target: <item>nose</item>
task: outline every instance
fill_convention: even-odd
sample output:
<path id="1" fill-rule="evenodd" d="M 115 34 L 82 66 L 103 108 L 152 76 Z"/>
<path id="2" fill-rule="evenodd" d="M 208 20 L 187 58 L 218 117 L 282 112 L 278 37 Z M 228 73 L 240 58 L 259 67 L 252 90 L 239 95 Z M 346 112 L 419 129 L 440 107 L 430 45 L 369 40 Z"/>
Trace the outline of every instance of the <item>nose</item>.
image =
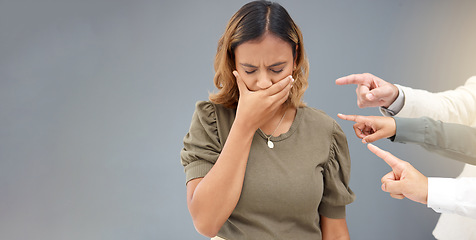
<path id="1" fill-rule="evenodd" d="M 257 86 L 261 89 L 265 89 L 269 88 L 272 84 L 272 80 L 270 76 L 266 73 L 262 73 L 258 75 L 257 84 Z"/>

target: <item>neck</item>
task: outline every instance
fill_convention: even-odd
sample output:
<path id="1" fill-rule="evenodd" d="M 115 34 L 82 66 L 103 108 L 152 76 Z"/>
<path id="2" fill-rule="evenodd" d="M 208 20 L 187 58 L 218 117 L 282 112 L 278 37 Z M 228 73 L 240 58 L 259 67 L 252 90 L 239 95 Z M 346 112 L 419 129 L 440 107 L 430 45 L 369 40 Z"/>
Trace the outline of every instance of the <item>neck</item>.
<path id="1" fill-rule="evenodd" d="M 272 134 L 273 136 L 277 136 L 283 133 L 288 131 L 290 126 L 293 122 L 294 116 L 295 111 L 293 110 L 294 108 L 289 107 L 286 105 L 282 105 L 279 110 L 276 111 L 276 112 L 271 119 L 260 127 L 261 131 L 268 136 Z"/>

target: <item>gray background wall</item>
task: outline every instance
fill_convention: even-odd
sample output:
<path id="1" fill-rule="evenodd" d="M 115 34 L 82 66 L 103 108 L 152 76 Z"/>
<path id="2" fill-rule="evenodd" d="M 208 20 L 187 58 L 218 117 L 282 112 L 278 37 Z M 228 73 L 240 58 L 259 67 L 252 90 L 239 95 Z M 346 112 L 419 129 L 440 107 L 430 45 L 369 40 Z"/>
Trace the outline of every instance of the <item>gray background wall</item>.
<path id="1" fill-rule="evenodd" d="M 124 1 L 22 0 L 12 1 L 0 0 L 0 238 L 9 240 L 30 239 L 205 239 L 195 232 L 186 207 L 184 175 L 179 156 L 183 137 L 187 132 L 196 101 L 207 99 L 208 92 L 213 91 L 213 60 L 217 41 L 231 15 L 248 1 Z M 335 119 L 338 112 L 378 116 L 378 109 L 359 109 L 356 105 L 354 86 L 335 86 L 334 79 L 352 73 L 371 72 L 391 82 L 436 91 L 456 88 L 476 72 L 476 1 L 286 1 L 281 3 L 303 30 L 306 49 L 311 63 L 310 86 L 304 98 L 310 106 L 322 109 Z M 406 200 L 395 200 L 380 190 L 380 178 L 391 169 L 366 149 L 354 135 L 351 123 L 338 120 L 348 137 L 353 164 L 351 186 L 357 195 L 357 200 L 348 207 L 348 224 L 352 239 L 432 239 L 431 232 L 439 215 L 423 205 Z M 426 152 L 416 145 L 391 143 L 382 139 L 377 145 L 412 163 L 426 175 L 455 177 L 463 165 Z"/>

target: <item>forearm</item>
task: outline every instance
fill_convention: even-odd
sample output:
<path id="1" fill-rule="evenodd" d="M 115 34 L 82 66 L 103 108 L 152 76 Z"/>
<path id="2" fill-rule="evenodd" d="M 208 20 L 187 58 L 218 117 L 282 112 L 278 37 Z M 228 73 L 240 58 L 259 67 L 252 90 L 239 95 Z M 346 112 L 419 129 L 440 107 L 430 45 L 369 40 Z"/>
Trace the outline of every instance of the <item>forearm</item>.
<path id="1" fill-rule="evenodd" d="M 336 219 L 328 218 L 324 216 L 321 215 L 321 220 L 320 222 L 322 234 L 322 239 L 325 240 L 349 240 L 350 238 L 345 218 L 341 219 Z"/>
<path id="2" fill-rule="evenodd" d="M 440 213 L 450 213 L 473 218 L 476 218 L 476 178 L 459 178 L 455 179 L 449 178 L 428 178 L 428 207 L 429 207 Z"/>
<path id="3" fill-rule="evenodd" d="M 326 234 L 323 233 L 323 235 L 322 240 L 350 240 L 350 237 L 348 232 L 332 232 L 334 233 Z"/>
<path id="4" fill-rule="evenodd" d="M 447 122 L 458 123 L 467 125 L 471 125 L 476 117 L 476 77 L 472 77 L 464 85 L 452 90 L 436 93 L 432 93 L 424 90 L 414 89 L 402 86 L 405 97 L 405 103 L 402 109 L 396 116 L 403 117 L 418 117 L 427 116 L 433 119 Z"/>
<path id="5" fill-rule="evenodd" d="M 401 142 L 411 142 L 416 143 L 428 150 L 447 157 L 470 164 L 476 165 L 476 128 L 471 127 L 459 124 L 441 122 L 426 117 L 414 119 L 410 118 L 397 118 L 396 116 L 395 120 L 397 132 L 394 141 Z"/>
<path id="6" fill-rule="evenodd" d="M 197 230 L 205 235 L 214 235 L 228 218 L 234 209 L 240 197 L 248 158 L 254 131 L 240 124 L 235 121 L 221 153 L 215 164 L 209 172 L 199 183 L 194 190 L 189 200 L 189 210 Z"/>

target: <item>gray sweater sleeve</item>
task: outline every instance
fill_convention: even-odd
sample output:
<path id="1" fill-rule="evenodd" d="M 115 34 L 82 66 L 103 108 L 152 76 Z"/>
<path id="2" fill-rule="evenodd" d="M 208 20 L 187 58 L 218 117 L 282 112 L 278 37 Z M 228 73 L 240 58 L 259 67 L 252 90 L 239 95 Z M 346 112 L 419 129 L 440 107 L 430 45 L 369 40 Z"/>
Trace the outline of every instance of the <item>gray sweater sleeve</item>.
<path id="1" fill-rule="evenodd" d="M 443 156 L 474 165 L 476 165 L 476 128 L 464 125 L 437 121 L 427 117 L 415 118 L 404 118 L 394 117 L 396 124 L 396 134 L 393 141 L 404 143 L 408 142 L 418 144 L 429 151 L 434 152 Z"/>

